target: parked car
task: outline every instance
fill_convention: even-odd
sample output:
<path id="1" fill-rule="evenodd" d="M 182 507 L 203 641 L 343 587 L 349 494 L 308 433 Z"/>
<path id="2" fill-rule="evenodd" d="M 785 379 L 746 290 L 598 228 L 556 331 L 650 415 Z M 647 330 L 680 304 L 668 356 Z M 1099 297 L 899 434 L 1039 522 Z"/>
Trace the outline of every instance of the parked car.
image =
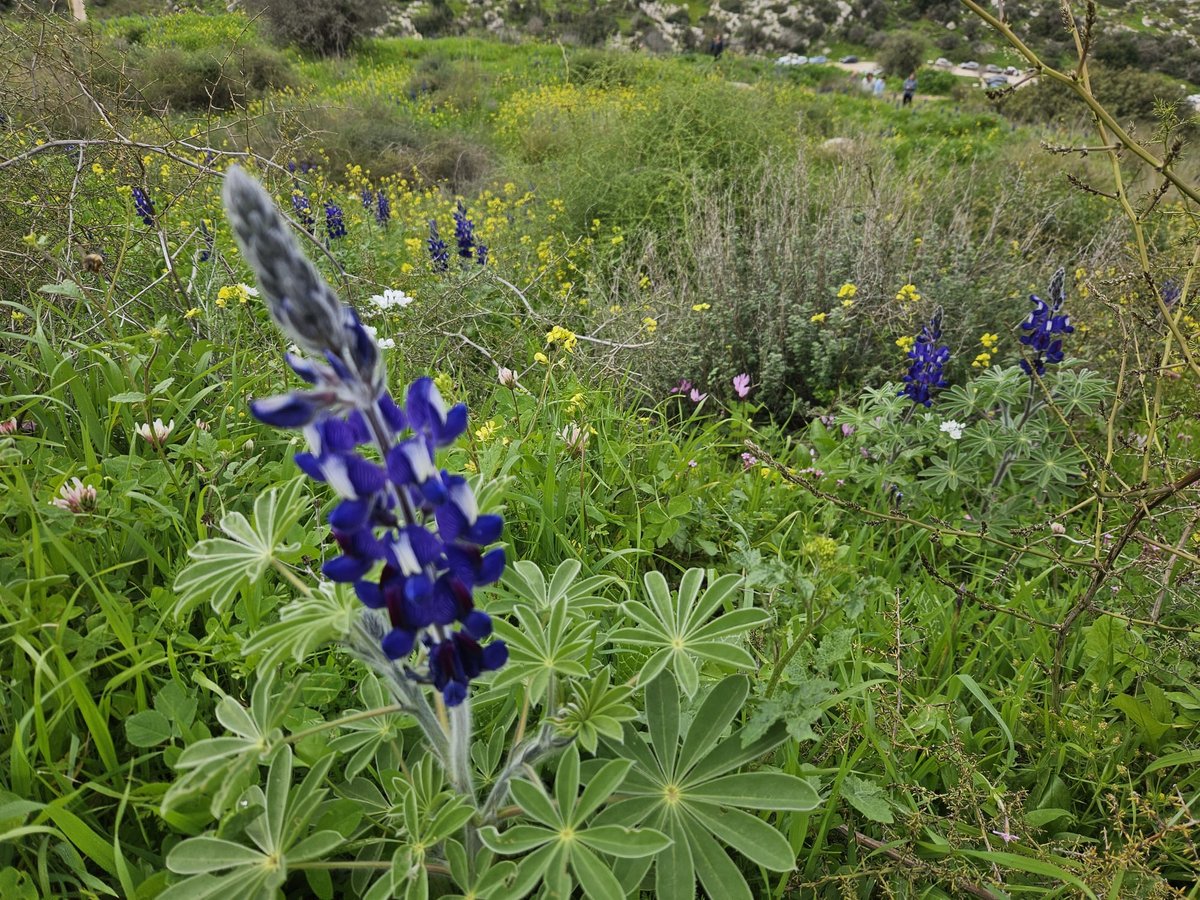
<path id="1" fill-rule="evenodd" d="M 838 62 L 845 64 L 851 64 L 859 62 L 859 57 L 853 55 L 849 55 L 841 58 Z"/>
<path id="2" fill-rule="evenodd" d="M 1004 74 L 1008 76 L 1019 76 L 1021 73 L 1019 69 L 1014 66 L 1010 65 L 1004 69 Z"/>
<path id="3" fill-rule="evenodd" d="M 817 56 L 811 57 L 808 61 L 809 64 L 824 64 L 828 62 L 828 58 L 822 54 Z"/>
<path id="4" fill-rule="evenodd" d="M 985 67 L 984 71 L 990 74 L 1002 74 L 1002 69 L 997 65 L 993 64 L 989 64 Z"/>
<path id="5" fill-rule="evenodd" d="M 1001 75 L 994 75 L 986 79 L 985 85 L 987 89 L 996 89 L 1008 86 L 1008 79 Z"/>
<path id="6" fill-rule="evenodd" d="M 809 61 L 806 56 L 790 53 L 776 59 L 776 66 L 799 66 L 804 65 Z"/>
<path id="7" fill-rule="evenodd" d="M 980 67 L 979 63 L 975 61 L 968 61 L 961 64 L 961 68 L 969 70 L 978 70 Z"/>
<path id="8" fill-rule="evenodd" d="M 945 57 L 940 57 L 934 62 L 934 66 L 944 68 L 949 68 L 953 67 L 953 63 Z"/>

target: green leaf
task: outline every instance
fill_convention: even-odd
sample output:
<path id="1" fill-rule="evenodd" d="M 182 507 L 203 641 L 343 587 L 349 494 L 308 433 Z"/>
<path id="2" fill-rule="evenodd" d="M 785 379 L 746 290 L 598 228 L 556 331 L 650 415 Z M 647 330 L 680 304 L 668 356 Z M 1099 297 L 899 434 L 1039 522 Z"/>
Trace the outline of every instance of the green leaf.
<path id="1" fill-rule="evenodd" d="M 1060 881 L 1070 885 L 1091 900 L 1096 900 L 1096 896 L 1086 884 L 1077 876 L 1059 867 L 1042 860 L 1004 851 L 987 851 L 957 850 L 958 855 L 981 860 L 986 863 L 1003 868 L 1009 868 Z"/>
<path id="2" fill-rule="evenodd" d="M 959 673 L 954 677 L 975 696 L 998 725 L 1008 744 L 1008 759 L 1007 764 L 1011 766 L 1015 760 L 1016 755 L 1013 737 L 1009 728 L 999 713 L 987 698 L 982 689 L 970 675 L 963 673 Z"/>
<path id="3" fill-rule="evenodd" d="M 667 822 L 666 832 L 672 843 L 655 858 L 655 895 L 658 900 L 695 900 L 696 892 L 695 888 L 696 874 L 690 844 L 676 814 L 669 814 Z"/>
<path id="4" fill-rule="evenodd" d="M 595 825 L 577 833 L 577 839 L 593 849 L 620 858 L 641 858 L 659 853 L 670 845 L 670 838 L 661 832 L 648 828 L 635 829 L 616 825 Z"/>
<path id="5" fill-rule="evenodd" d="M 242 582 L 259 580 L 268 566 L 276 560 L 285 561 L 297 552 L 298 545 L 285 543 L 285 535 L 294 526 L 306 509 L 301 496 L 304 479 L 295 479 L 282 487 L 272 489 L 255 500 L 253 524 L 238 512 L 228 513 L 219 525 L 229 537 L 202 540 L 188 551 L 193 560 L 177 576 L 174 587 L 179 596 L 175 614 L 180 615 L 206 599 L 219 615 L 233 602 Z"/>
<path id="6" fill-rule="evenodd" d="M 150 709 L 135 714 L 126 719 L 125 725 L 127 737 L 130 743 L 137 747 L 146 748 L 155 746 L 171 739 L 173 735 L 171 723 L 164 714 L 154 709 Z"/>
<path id="7" fill-rule="evenodd" d="M 616 900 L 624 896 L 624 891 L 609 867 L 600 861 L 586 846 L 573 845 L 570 852 L 570 864 L 579 885 L 587 896 L 596 900 Z"/>
<path id="8" fill-rule="evenodd" d="M 752 814 L 736 809 L 689 802 L 686 809 L 716 837 L 749 859 L 766 868 L 778 871 L 788 871 L 795 867 L 795 856 L 788 841 L 775 828 Z"/>
<path id="9" fill-rule="evenodd" d="M 853 775 L 845 775 L 841 785 L 841 795 L 856 809 L 870 820 L 885 824 L 891 824 L 894 820 L 889 801 L 881 788 L 872 781 Z"/>
<path id="10" fill-rule="evenodd" d="M 698 875 L 706 896 L 726 900 L 752 900 L 752 894 L 744 876 L 728 855 L 697 820 L 689 818 L 685 823 L 688 839 L 693 849 L 693 857 Z"/>
<path id="11" fill-rule="evenodd" d="M 819 805 L 820 798 L 815 789 L 805 780 L 783 773 L 759 772 L 723 776 L 688 789 L 687 798 L 723 805 L 765 810 L 811 811 Z"/>
<path id="12" fill-rule="evenodd" d="M 236 867 L 264 864 L 267 858 L 263 853 L 234 842 L 210 836 L 200 836 L 185 840 L 173 848 L 167 856 L 166 865 L 173 872 L 180 874 L 203 874 Z"/>
<path id="13" fill-rule="evenodd" d="M 491 826 L 481 829 L 479 833 L 482 843 L 488 848 L 499 853 L 509 854 L 524 853 L 548 843 L 557 841 L 557 832 L 540 826 L 518 824 L 507 828 L 503 833 Z"/>

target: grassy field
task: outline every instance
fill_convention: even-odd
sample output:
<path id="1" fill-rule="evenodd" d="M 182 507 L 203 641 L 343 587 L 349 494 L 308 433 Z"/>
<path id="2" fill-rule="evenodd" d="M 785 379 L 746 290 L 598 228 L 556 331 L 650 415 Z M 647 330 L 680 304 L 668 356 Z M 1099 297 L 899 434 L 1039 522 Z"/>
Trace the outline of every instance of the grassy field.
<path id="1" fill-rule="evenodd" d="M 815 897 L 1198 897 L 1197 492 L 1196 193 L 1172 124 L 1117 160 L 1072 127 L 1018 124 L 981 98 L 941 96 L 909 108 L 865 97 L 837 70 L 780 71 L 766 59 L 636 54 L 471 38 L 368 40 L 342 59 L 277 48 L 242 14 L 113 17 L 81 30 L 52 19 L 6 20 L 0 46 L 0 669 L 9 693 L 0 718 L 0 897 Z M 234 168 L 260 181 L 330 291 L 315 289 L 289 242 L 262 244 L 271 224 Z M 284 357 L 316 386 L 282 406 L 251 403 L 302 387 Z M 469 408 L 465 425 L 429 397 Z"/>

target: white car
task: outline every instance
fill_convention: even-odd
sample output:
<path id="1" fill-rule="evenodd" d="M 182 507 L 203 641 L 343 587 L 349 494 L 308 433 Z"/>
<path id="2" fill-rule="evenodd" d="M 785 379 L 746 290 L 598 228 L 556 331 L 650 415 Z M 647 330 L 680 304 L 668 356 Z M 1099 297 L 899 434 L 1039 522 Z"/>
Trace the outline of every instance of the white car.
<path id="1" fill-rule="evenodd" d="M 974 61 L 968 61 L 961 64 L 961 68 L 969 70 L 978 70 L 980 66 L 978 62 Z"/>
<path id="2" fill-rule="evenodd" d="M 934 63 L 934 66 L 944 68 L 953 68 L 953 63 L 949 60 L 943 57 L 939 57 Z"/>

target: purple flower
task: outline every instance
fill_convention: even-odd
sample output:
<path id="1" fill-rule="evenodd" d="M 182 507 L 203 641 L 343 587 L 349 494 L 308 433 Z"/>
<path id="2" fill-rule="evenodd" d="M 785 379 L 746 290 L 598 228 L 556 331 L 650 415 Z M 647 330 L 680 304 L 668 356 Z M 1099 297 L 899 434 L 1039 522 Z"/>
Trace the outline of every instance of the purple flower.
<path id="1" fill-rule="evenodd" d="M 143 188 L 135 186 L 131 190 L 136 213 L 148 227 L 154 227 L 155 223 L 155 211 L 154 206 L 147 193 Z"/>
<path id="2" fill-rule="evenodd" d="M 437 226 L 436 221 L 431 219 L 429 223 L 429 229 L 430 235 L 427 242 L 429 252 L 435 271 L 444 272 L 448 270 L 449 264 L 449 253 L 447 245 L 440 235 Z"/>
<path id="3" fill-rule="evenodd" d="M 344 221 L 344 215 L 342 209 L 337 205 L 330 202 L 325 203 L 326 230 L 329 238 L 334 239 L 345 237 L 347 233 Z"/>
<path id="4" fill-rule="evenodd" d="M 848 437 L 852 435 L 856 431 L 855 426 L 845 423 L 841 424 L 841 432 L 844 437 Z"/>
<path id="5" fill-rule="evenodd" d="M 746 372 L 735 376 L 732 380 L 732 385 L 736 394 L 739 399 L 745 399 L 749 394 L 751 389 L 750 376 Z"/>
<path id="6" fill-rule="evenodd" d="M 912 362 L 908 372 L 903 378 L 905 385 L 898 394 L 907 396 L 915 403 L 930 407 L 934 391 L 946 387 L 943 369 L 950 356 L 949 347 L 937 345 L 941 335 L 941 310 L 939 309 L 917 337 L 913 347 L 907 355 Z"/>
<path id="7" fill-rule="evenodd" d="M 698 404 L 708 397 L 707 393 L 701 393 L 697 388 L 693 387 L 690 390 L 688 395 L 690 400 L 694 403 Z"/>
<path id="8" fill-rule="evenodd" d="M 681 378 L 677 385 L 670 389 L 670 394 L 686 394 L 693 390 L 693 386 L 689 379 Z"/>
<path id="9" fill-rule="evenodd" d="M 758 458 L 748 452 L 743 452 L 741 455 L 741 459 L 745 470 L 749 470 L 758 464 Z"/>
<path id="10" fill-rule="evenodd" d="M 1066 297 L 1065 288 L 1065 269 L 1059 268 L 1054 275 L 1048 290 L 1049 303 L 1034 295 L 1029 296 L 1034 305 L 1029 317 L 1020 327 L 1030 333 L 1019 336 L 1019 342 L 1033 349 L 1033 362 L 1023 359 L 1019 363 L 1026 373 L 1032 376 L 1034 370 L 1040 376 L 1045 374 L 1046 364 L 1057 364 L 1063 362 L 1062 338 L 1057 336 L 1073 333 L 1069 315 L 1061 312 Z"/>
<path id="11" fill-rule="evenodd" d="M 253 414 L 271 426 L 302 429 L 309 448 L 295 457 L 296 465 L 311 478 L 332 488 L 340 500 L 327 517 L 338 552 L 321 567 L 330 580 L 352 584 L 361 602 L 381 618 L 380 649 L 389 659 L 400 660 L 423 648 L 427 659 L 424 671 L 404 665 L 403 672 L 438 689 L 449 707 L 463 702 L 472 678 L 503 665 L 508 654 L 502 641 L 478 644 L 491 634 L 491 619 L 474 605 L 474 588 L 498 581 L 506 563 L 503 548 L 485 549 L 499 540 L 504 523 L 499 515 L 481 514 L 469 482 L 438 467 L 435 452 L 455 442 L 467 428 L 466 406 L 447 407 L 430 378 L 419 378 L 408 387 L 404 409 L 389 395 L 378 346 L 352 309 L 343 305 L 304 255 L 271 200 L 254 180 L 235 167 L 226 176 L 225 203 L 243 254 L 254 270 L 274 321 L 308 356 L 287 354 L 286 361 L 309 387 L 250 403 Z"/>

